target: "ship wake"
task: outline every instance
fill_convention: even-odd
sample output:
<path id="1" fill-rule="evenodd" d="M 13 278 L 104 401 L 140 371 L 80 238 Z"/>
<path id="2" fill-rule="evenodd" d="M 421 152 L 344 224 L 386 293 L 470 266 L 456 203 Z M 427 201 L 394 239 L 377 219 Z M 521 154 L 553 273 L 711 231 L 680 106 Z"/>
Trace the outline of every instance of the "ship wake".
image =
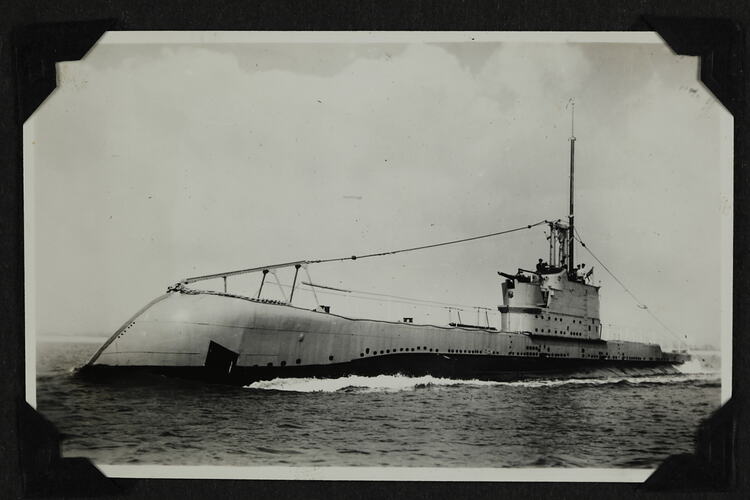
<path id="1" fill-rule="evenodd" d="M 428 376 L 412 377 L 399 375 L 361 376 L 349 376 L 330 379 L 308 378 L 280 378 L 252 383 L 244 388 L 254 390 L 309 393 L 352 392 L 356 393 L 379 392 L 394 392 L 467 387 L 511 387 L 544 388 L 560 386 L 604 386 L 672 384 L 694 384 L 720 387 L 719 375 L 715 373 L 679 373 L 670 374 L 639 376 L 618 376 L 579 378 L 522 380 L 506 382 L 475 380 L 460 380 Z"/>

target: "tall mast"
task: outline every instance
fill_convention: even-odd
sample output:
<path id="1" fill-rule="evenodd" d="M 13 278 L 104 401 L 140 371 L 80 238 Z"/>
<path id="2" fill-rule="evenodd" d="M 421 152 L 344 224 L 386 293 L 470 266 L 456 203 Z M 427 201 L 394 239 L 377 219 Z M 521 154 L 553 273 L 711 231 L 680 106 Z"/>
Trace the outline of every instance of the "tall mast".
<path id="1" fill-rule="evenodd" d="M 570 149 L 570 183 L 569 206 L 569 232 L 568 267 L 569 273 L 573 273 L 575 269 L 574 248 L 574 170 L 574 165 L 575 143 L 576 139 L 574 133 L 574 112 L 575 102 L 573 98 L 571 98 L 571 126 Z"/>

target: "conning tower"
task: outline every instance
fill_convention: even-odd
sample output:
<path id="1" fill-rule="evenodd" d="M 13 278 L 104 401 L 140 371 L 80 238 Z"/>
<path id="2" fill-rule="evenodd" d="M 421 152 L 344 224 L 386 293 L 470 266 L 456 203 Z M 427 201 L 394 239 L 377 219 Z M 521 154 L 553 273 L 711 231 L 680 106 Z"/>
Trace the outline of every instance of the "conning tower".
<path id="1" fill-rule="evenodd" d="M 521 269 L 514 275 L 499 273 L 506 279 L 502 286 L 503 305 L 499 307 L 502 317 L 502 330 L 541 336 L 596 340 L 601 339 L 601 324 L 599 316 L 599 287 L 589 284 L 593 269 L 578 268 L 575 261 L 574 195 L 575 136 L 574 131 L 574 110 L 575 102 L 571 99 L 570 173 L 569 196 L 569 212 L 567 224 L 559 220 L 549 223 L 549 252 L 548 263 L 539 259 L 535 271 Z"/>
<path id="2" fill-rule="evenodd" d="M 537 264 L 537 271 L 519 269 L 515 275 L 499 273 L 506 278 L 502 285 L 503 304 L 498 308 L 502 315 L 502 330 L 534 335 L 577 339 L 601 339 L 601 324 L 599 314 L 599 287 L 586 282 L 591 278 L 591 269 L 585 274 L 573 266 L 574 273 L 568 271 L 570 227 L 560 222 L 551 222 L 550 253 L 553 257 L 549 263 Z"/>

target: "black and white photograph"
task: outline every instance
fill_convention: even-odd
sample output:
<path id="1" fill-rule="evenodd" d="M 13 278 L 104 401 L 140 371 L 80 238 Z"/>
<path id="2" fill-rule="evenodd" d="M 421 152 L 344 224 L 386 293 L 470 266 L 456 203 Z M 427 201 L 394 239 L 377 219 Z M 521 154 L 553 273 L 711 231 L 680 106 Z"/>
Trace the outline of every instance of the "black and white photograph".
<path id="1" fill-rule="evenodd" d="M 671 455 L 694 452 L 696 428 L 731 397 L 732 268 L 732 116 L 699 79 L 699 57 L 679 56 L 655 33 L 349 32 L 107 32 L 81 60 L 57 63 L 57 88 L 23 125 L 27 401 L 62 433 L 62 456 L 87 458 L 110 477 L 203 477 L 207 478 L 642 482 Z"/>

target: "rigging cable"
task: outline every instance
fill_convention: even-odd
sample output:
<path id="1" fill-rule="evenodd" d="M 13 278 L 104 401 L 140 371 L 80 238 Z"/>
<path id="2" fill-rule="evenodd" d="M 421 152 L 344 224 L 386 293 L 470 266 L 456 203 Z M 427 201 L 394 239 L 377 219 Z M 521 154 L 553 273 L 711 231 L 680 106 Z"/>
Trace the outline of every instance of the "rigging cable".
<path id="1" fill-rule="evenodd" d="M 275 269 L 273 269 L 270 271 L 275 280 L 284 299 L 284 302 L 287 302 L 286 294 L 285 294 Z"/>
<path id="2" fill-rule="evenodd" d="M 450 303 L 434 301 L 423 299 L 411 298 L 394 295 L 354 290 L 346 290 L 314 284 L 314 288 L 318 289 L 317 293 L 325 295 L 330 295 L 357 299 L 378 302 L 399 303 L 408 305 L 440 309 L 451 309 L 455 310 L 474 309 L 489 311 L 496 311 L 491 307 Z M 306 292 L 311 291 L 310 283 L 302 282 L 299 289 Z M 281 287 L 286 288 L 291 288 L 290 284 L 281 283 Z"/>
<path id="3" fill-rule="evenodd" d="M 583 241 L 577 229 L 575 229 L 575 238 L 581 245 L 597 262 L 633 299 L 638 307 L 644 310 L 650 314 L 652 318 L 683 345 L 687 346 L 687 342 L 670 328 L 649 308 L 641 301 L 636 296 L 631 290 L 627 288 L 624 284 L 589 248 Z"/>
<path id="4" fill-rule="evenodd" d="M 461 307 L 468 309 L 494 310 L 495 309 L 483 306 L 459 304 L 436 301 L 427 299 L 421 299 L 390 294 L 373 292 L 358 290 L 350 290 L 321 285 L 303 281 L 302 285 L 336 291 L 343 292 L 347 294 L 352 294 L 349 296 L 370 300 L 378 300 L 365 297 L 357 297 L 358 294 L 394 299 L 393 302 L 400 302 L 415 305 L 450 307 L 456 308 Z M 335 294 L 337 295 L 346 296 L 342 294 Z"/>
<path id="5" fill-rule="evenodd" d="M 541 225 L 549 223 L 546 219 L 532 224 L 526 225 L 503 231 L 466 238 L 444 242 L 413 247 L 403 249 L 366 254 L 358 256 L 354 255 L 348 257 L 324 259 L 307 261 L 309 263 L 324 263 L 349 260 L 353 260 L 390 255 L 433 248 L 472 241 L 487 238 L 498 236 L 532 228 Z"/>
<path id="6" fill-rule="evenodd" d="M 187 285 L 194 282 L 227 277 L 263 271 L 264 272 L 276 269 L 301 265 L 322 263 L 337 262 L 383 256 L 428 249 L 471 241 L 503 235 L 535 227 L 544 224 L 550 223 L 550 221 L 543 220 L 538 222 L 502 231 L 471 237 L 431 244 L 389 251 L 379 252 L 361 255 L 354 255 L 347 257 L 311 260 L 304 260 L 238 270 L 193 277 L 183 279 L 179 284 L 182 285 Z"/>
<path id="7" fill-rule="evenodd" d="M 303 268 L 307 276 L 309 281 L 309 285 L 311 289 L 316 303 L 318 307 L 320 307 L 320 303 L 318 299 L 315 287 L 312 283 L 312 280 L 309 273 L 307 265 L 304 265 Z M 306 282 L 301 282 L 304 283 Z"/>

